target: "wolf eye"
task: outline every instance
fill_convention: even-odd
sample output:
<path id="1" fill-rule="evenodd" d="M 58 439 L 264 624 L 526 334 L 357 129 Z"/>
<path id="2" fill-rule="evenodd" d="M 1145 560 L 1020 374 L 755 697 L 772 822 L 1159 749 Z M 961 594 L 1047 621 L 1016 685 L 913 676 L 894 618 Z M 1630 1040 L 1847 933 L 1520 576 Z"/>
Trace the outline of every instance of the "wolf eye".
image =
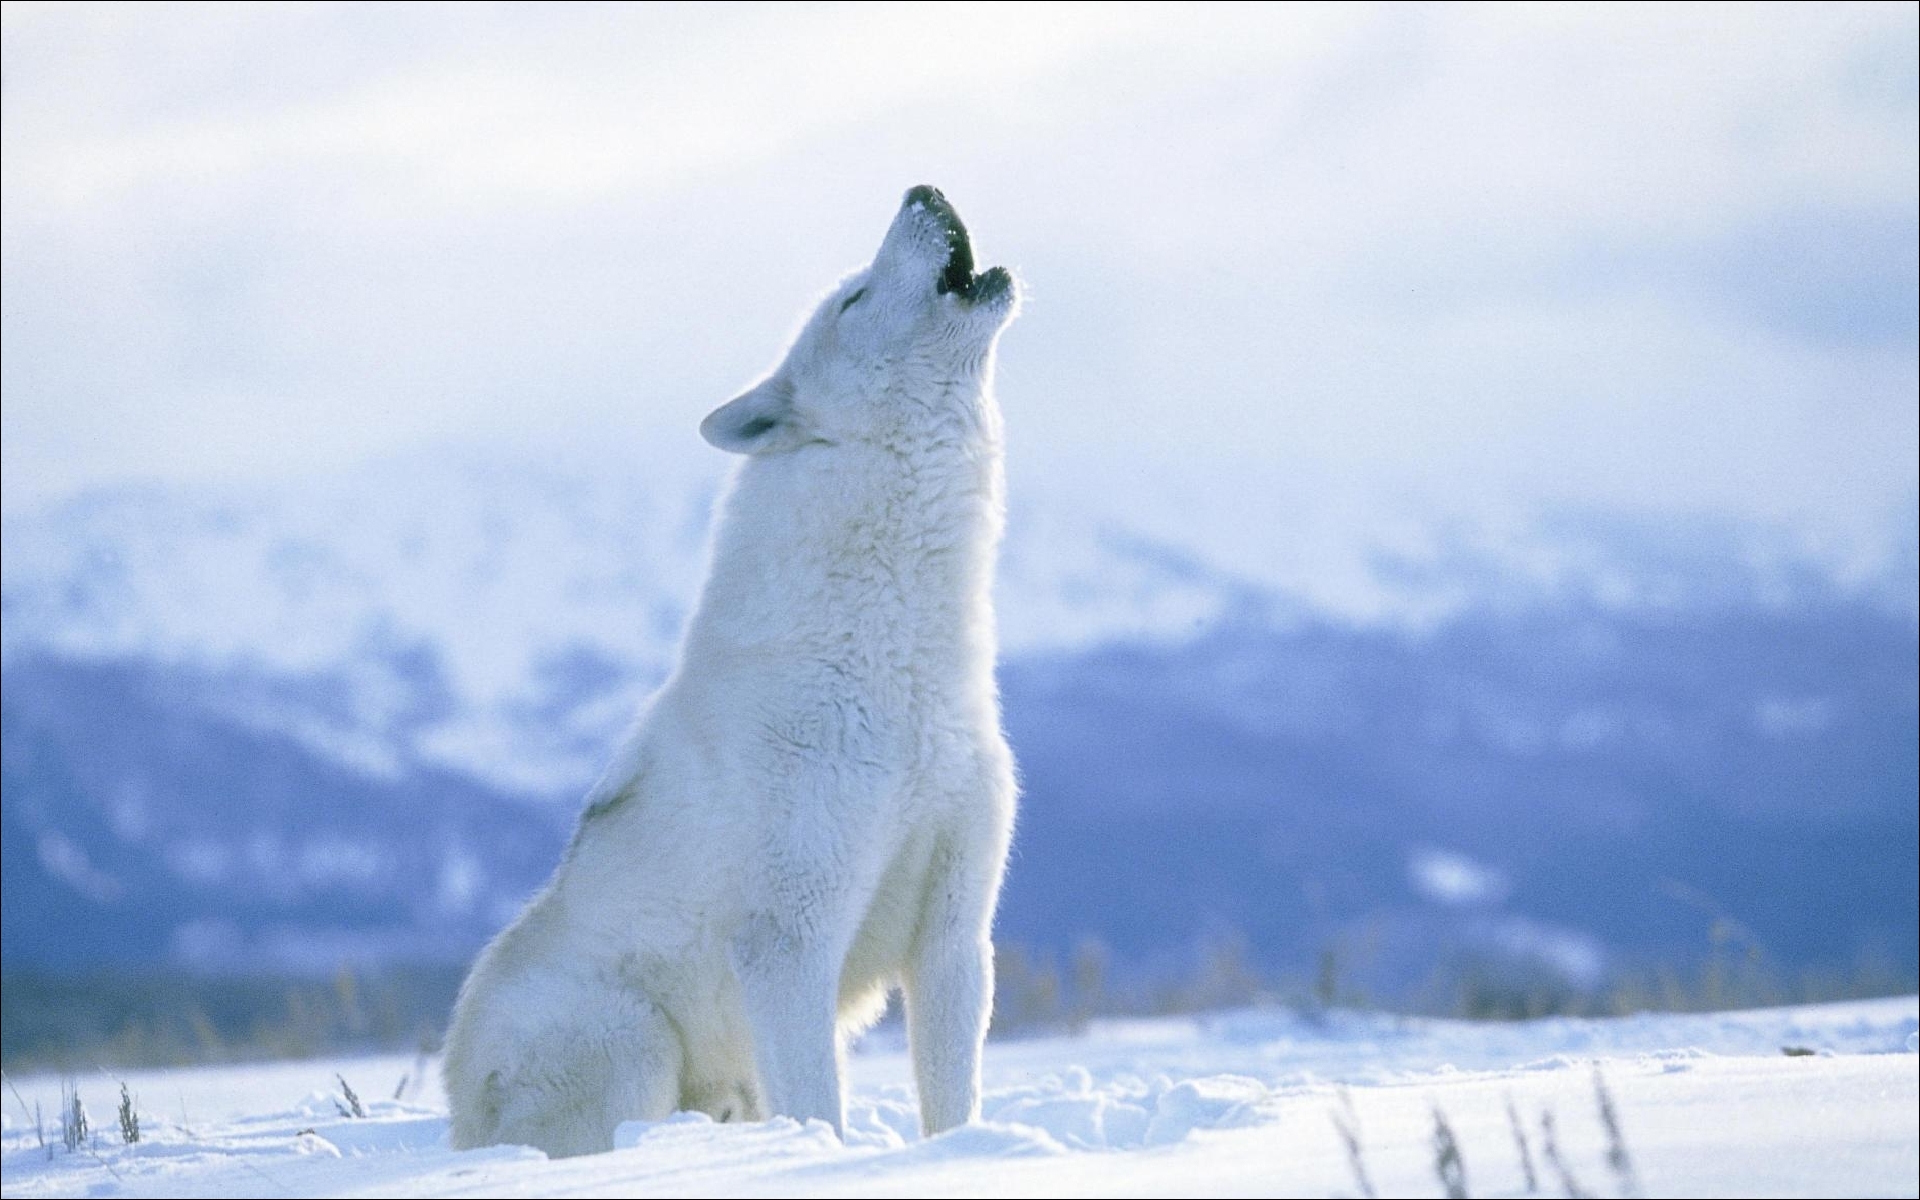
<path id="1" fill-rule="evenodd" d="M 839 312 L 843 313 L 863 297 L 867 289 L 863 286 L 857 290 L 844 301 L 840 307 Z"/>

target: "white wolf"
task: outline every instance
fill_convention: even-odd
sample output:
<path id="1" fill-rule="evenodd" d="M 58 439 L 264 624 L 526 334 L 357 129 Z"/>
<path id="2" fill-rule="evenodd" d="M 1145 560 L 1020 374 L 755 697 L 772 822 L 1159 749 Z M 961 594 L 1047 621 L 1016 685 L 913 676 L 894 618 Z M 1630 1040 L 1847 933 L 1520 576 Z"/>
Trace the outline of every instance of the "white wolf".
<path id="1" fill-rule="evenodd" d="M 872 262 L 827 295 L 772 374 L 702 422 L 707 441 L 745 456 L 723 508 L 707 580 L 675 668 L 590 796 L 571 844 L 550 882 L 481 954 L 463 986 L 446 1040 L 444 1071 L 455 1147 L 522 1142 L 559 1156 L 609 1149 L 616 1124 L 695 1108 L 723 1120 L 785 1115 L 843 1125 L 841 1047 L 902 987 L 924 1129 L 933 1133 L 978 1117 L 980 1055 L 993 994 L 990 929 L 1014 817 L 1015 780 L 997 705 L 991 579 L 1003 519 L 1002 422 L 990 388 L 996 340 L 1018 306 L 1016 285 L 1004 267 L 975 274 L 967 231 L 940 191 L 912 188 Z"/>

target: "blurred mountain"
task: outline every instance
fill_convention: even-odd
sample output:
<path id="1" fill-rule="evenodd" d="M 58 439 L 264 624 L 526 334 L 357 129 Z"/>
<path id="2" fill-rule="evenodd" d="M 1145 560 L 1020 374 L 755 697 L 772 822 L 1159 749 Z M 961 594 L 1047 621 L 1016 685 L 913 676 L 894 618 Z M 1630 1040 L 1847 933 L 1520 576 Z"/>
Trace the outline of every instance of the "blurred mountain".
<path id="1" fill-rule="evenodd" d="M 226 718 L 202 701 L 218 683 L 141 663 L 14 659 L 7 667 L 0 730 L 4 792 L 4 946 L 8 964 L 84 966 L 163 961 L 218 969 L 258 962 L 284 969 L 329 970 L 341 960 L 444 958 L 475 945 L 512 914 L 518 899 L 550 869 L 557 847 L 553 821 L 444 772 L 423 769 L 388 778 L 321 754 L 293 739 Z"/>
<path id="2" fill-rule="evenodd" d="M 1813 610 L 1627 614 L 1589 609 L 1472 614 L 1420 635 L 1323 624 L 1280 630 L 1230 625 L 1180 647 L 1121 646 L 1012 664 L 1005 674 L 1009 727 L 1021 757 L 1026 797 L 1003 928 L 1020 939 L 1060 944 L 1066 931 L 1096 932 L 1132 961 L 1177 957 L 1211 932 L 1243 934 L 1262 965 L 1298 964 L 1327 951 L 1389 991 L 1412 985 L 1446 954 L 1527 963 L 1571 984 L 1590 986 L 1617 968 L 1694 967 L 1718 949 L 1794 971 L 1844 972 L 1866 962 L 1911 972 L 1915 961 L 1917 825 L 1915 638 L 1911 624 L 1871 608 L 1836 606 Z"/>
<path id="3" fill-rule="evenodd" d="M 1186 549 L 1058 502 L 1015 507 L 999 596 L 1008 652 L 1001 679 L 1026 794 L 1000 929 L 1006 938 L 1060 955 L 1095 936 L 1136 969 L 1170 972 L 1207 940 L 1241 935 L 1258 966 L 1298 970 L 1332 948 L 1378 988 L 1412 987 L 1444 951 L 1527 964 L 1581 987 L 1629 966 L 1694 962 L 1731 941 L 1790 970 L 1915 969 L 1920 705 L 1910 546 L 1883 568 L 1842 580 L 1737 531 L 1656 530 L 1590 518 L 1497 537 L 1434 537 L 1418 555 L 1354 539 L 1369 582 L 1363 613 L 1307 602 L 1282 579 L 1228 574 Z M 266 494 L 126 488 L 7 518 L 4 537 L 4 962 L 58 968 L 128 962 L 322 968 L 341 960 L 450 959 L 471 951 L 552 867 L 580 792 L 647 691 L 663 677 L 698 580 L 714 478 L 563 474 L 512 463 L 398 463 Z"/>

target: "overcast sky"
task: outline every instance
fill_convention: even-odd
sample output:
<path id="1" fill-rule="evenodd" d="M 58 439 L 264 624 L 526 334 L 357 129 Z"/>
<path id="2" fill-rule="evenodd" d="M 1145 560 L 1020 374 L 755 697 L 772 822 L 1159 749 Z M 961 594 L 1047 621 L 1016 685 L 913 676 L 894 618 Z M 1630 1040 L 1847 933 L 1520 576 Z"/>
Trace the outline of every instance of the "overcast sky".
<path id="1" fill-rule="evenodd" d="M 1815 543 L 1909 536 L 1917 488 L 1916 6 L 1339 8 L 1228 6 L 582 6 L 6 6 L 4 34 L 4 499 L 10 511 L 88 485 L 136 479 L 253 480 L 454 444 L 567 457 L 615 451 L 638 465 L 718 461 L 693 432 L 701 416 L 770 363 L 808 300 L 872 251 L 905 187 L 938 183 L 974 228 L 984 262 L 1008 262 L 1032 291 L 1001 359 L 1017 496 L 1053 486 L 1218 527 L 1293 511 L 1540 512 L 1567 508 L 1771 523 Z"/>

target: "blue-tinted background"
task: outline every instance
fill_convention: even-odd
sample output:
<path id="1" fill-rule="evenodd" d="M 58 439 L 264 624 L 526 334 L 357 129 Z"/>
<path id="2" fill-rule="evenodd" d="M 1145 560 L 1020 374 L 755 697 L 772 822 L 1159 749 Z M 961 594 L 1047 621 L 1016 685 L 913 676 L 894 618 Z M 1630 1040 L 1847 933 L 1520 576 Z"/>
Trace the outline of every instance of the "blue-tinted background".
<path id="1" fill-rule="evenodd" d="M 497 8 L 129 9 L 9 5 L 4 37 L 4 953 L 11 1046 L 50 978 L 85 969 L 299 976 L 461 962 L 555 862 L 583 787 L 669 658 L 698 581 L 708 512 L 726 465 L 694 427 L 771 360 L 809 299 L 872 251 L 905 186 L 940 184 L 974 228 L 981 258 L 1019 271 L 1030 300 L 1002 346 L 1012 511 L 1000 593 L 1006 711 L 1026 790 L 1000 931 L 1023 986 L 1050 969 L 1114 1004 L 1194 1002 L 1291 980 L 1320 996 L 1489 1011 L 1575 1003 L 1701 1002 L 1910 985 L 1916 971 L 1917 21 L 1912 6 L 1669 8 L 648 6 Z"/>

